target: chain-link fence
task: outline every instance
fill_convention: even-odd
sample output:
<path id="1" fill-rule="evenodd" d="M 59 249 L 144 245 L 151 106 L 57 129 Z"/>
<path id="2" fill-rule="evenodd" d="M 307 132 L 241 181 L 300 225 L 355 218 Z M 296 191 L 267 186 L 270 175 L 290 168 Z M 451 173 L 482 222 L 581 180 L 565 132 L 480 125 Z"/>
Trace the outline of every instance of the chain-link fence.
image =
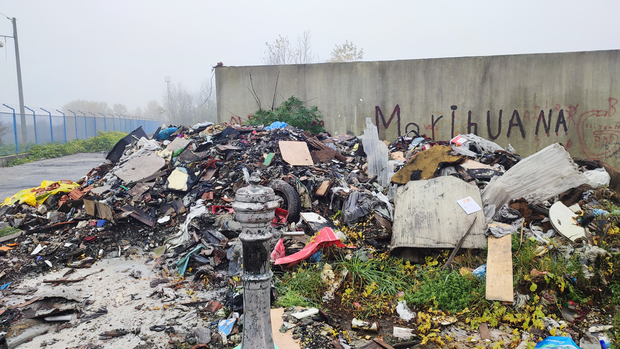
<path id="1" fill-rule="evenodd" d="M 159 121 L 138 119 L 108 115 L 76 115 L 61 115 L 48 113 L 40 114 L 32 111 L 29 115 L 27 110 L 23 119 L 20 115 L 18 109 L 14 112 L 0 112 L 0 156 L 26 152 L 35 145 L 53 142 L 63 143 L 79 139 L 87 139 L 95 136 L 101 131 L 115 131 L 130 132 L 141 126 L 147 134 L 155 132 L 160 125 Z M 22 127 L 22 122 L 25 118 L 25 131 Z"/>

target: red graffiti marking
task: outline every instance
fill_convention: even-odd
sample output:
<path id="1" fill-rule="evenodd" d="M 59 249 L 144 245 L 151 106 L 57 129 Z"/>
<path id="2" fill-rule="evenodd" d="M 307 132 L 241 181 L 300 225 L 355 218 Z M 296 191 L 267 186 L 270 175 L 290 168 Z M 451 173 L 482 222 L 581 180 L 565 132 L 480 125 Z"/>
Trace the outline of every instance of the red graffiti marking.
<path id="1" fill-rule="evenodd" d="M 569 149 L 573 144 L 572 140 L 570 138 L 567 142 L 566 146 L 565 147 L 566 150 L 570 150 Z"/>
<path id="2" fill-rule="evenodd" d="M 570 120 L 572 124 L 572 125 L 576 125 L 576 123 L 573 117 L 574 116 L 576 115 L 577 111 L 578 104 L 574 105 L 569 105 L 567 112 L 568 114 L 567 120 Z"/>
<path id="3" fill-rule="evenodd" d="M 529 121 L 530 119 L 530 114 L 529 110 L 527 110 L 524 112 L 523 119 L 525 122 L 526 120 Z"/>
<path id="4" fill-rule="evenodd" d="M 240 116 L 231 116 L 230 121 L 232 122 L 230 123 L 238 124 L 242 124 L 242 120 Z"/>
<path id="5" fill-rule="evenodd" d="M 557 112 L 558 111 L 561 109 L 562 109 L 560 104 L 556 104 L 553 110 Z"/>
<path id="6" fill-rule="evenodd" d="M 607 118 L 611 117 L 615 114 L 618 101 L 616 98 L 610 97 L 608 100 L 608 106 L 607 110 L 592 110 L 582 113 L 579 117 L 577 125 L 577 131 L 581 147 L 584 154 L 589 158 L 597 160 L 601 160 L 613 155 L 620 150 L 620 132 L 612 129 L 605 129 L 600 126 L 597 130 L 595 126 L 585 121 L 595 122 L 599 118 Z M 594 142 L 594 148 L 603 148 L 603 151 L 594 150 L 590 148 L 586 141 L 586 129 L 593 128 L 592 134 Z"/>

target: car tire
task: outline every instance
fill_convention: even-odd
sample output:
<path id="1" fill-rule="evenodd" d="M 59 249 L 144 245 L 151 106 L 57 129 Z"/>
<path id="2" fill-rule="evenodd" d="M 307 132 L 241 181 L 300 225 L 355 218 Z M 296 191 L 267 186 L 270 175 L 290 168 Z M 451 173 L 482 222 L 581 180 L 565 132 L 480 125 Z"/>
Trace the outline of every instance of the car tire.
<path id="1" fill-rule="evenodd" d="M 282 198 L 283 202 L 280 207 L 281 208 L 287 210 L 289 213 L 288 217 L 287 222 L 298 222 L 300 217 L 301 208 L 301 204 L 299 195 L 293 186 L 282 180 L 274 180 L 269 185 L 274 191 L 276 195 Z"/>

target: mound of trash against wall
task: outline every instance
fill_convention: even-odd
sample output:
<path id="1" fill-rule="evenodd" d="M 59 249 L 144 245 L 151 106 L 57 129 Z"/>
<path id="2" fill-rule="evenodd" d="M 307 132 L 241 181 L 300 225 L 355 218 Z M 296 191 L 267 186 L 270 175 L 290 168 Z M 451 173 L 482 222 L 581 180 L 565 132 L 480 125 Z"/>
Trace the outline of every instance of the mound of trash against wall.
<path id="1" fill-rule="evenodd" d="M 273 278 L 270 291 L 272 336 L 278 348 L 535 348 L 607 348 L 620 339 L 620 172 L 604 162 L 572 158 L 561 144 L 553 144 L 524 159 L 510 145 L 506 148 L 470 133 L 441 142 L 413 132 L 390 143 L 381 140 L 369 118 L 362 136 L 315 134 L 279 122 L 272 127 L 203 123 L 192 126 L 163 126 L 150 136 L 138 128 L 119 141 L 103 163 L 75 182 L 51 178 L 36 188 L 26 189 L 5 200 L 0 209 L 0 348 L 234 348 L 242 342 L 244 326 L 243 250 L 240 235 L 248 228 L 235 217 L 236 192 L 249 185 L 251 177 L 257 178 L 260 186 L 271 188 L 278 202 L 270 225 L 269 258 Z"/>

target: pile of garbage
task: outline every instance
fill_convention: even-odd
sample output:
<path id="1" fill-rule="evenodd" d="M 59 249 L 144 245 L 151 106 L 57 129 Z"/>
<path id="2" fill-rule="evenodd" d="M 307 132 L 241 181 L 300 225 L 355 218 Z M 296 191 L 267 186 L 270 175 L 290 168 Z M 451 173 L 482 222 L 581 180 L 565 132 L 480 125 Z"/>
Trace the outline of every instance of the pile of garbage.
<path id="1" fill-rule="evenodd" d="M 606 287 L 619 283 L 613 271 L 620 246 L 618 227 L 620 216 L 620 172 L 599 161 L 574 159 L 557 143 L 523 159 L 510 145 L 506 148 L 470 133 L 440 142 L 412 132 L 389 144 L 378 139 L 377 129 L 369 120 L 362 136 L 314 134 L 280 123 L 265 127 L 204 123 L 191 126 L 163 126 L 149 137 L 140 127 L 121 140 L 107 156 L 107 160 L 78 181 L 43 182 L 41 187 L 21 191 L 0 206 L 0 227 L 10 227 L 20 231 L 0 238 L 0 282 L 3 294 L 23 297 L 0 302 L 0 332 L 7 331 L 24 320 L 67 321 L 66 328 L 107 313 L 89 308 L 78 299 L 57 294 L 28 298 L 36 293 L 17 287 L 23 278 L 68 269 L 79 270 L 81 277 L 65 275 L 44 282 L 53 285 L 74 284 L 95 273 L 83 272 L 107 259 L 136 259 L 152 264 L 149 296 L 178 313 L 168 324 L 120 328 L 100 334 L 100 340 L 135 335 L 145 348 L 156 342 L 144 333 L 163 332 L 169 336 L 170 347 L 182 347 L 182 343 L 205 347 L 232 347 L 240 342 L 243 307 L 239 276 L 243 265 L 239 234 L 243 228 L 234 218 L 233 202 L 237 190 L 247 185 L 250 175 L 259 174 L 262 185 L 272 187 L 281 202 L 271 224 L 281 238 L 272 242 L 273 270 L 281 276 L 303 261 L 323 265 L 330 263 L 329 249 L 343 249 L 342 254 L 371 256 L 386 253 L 421 263 L 445 249 L 453 250 L 451 256 L 441 260 L 448 269 L 464 250 L 482 251 L 489 246 L 486 263 L 459 270 L 486 279 L 486 299 L 522 308 L 530 301 L 532 285 L 548 284 L 553 271 L 528 270 L 529 277 L 513 286 L 511 245 L 517 241 L 520 249 L 535 243 L 538 255 L 555 254 L 579 261 L 583 278 L 602 282 L 583 284 L 569 274 L 553 280 L 572 283 L 587 299 L 584 303 L 557 307 L 564 319 L 562 327 L 576 340 L 593 337 L 609 343 L 608 326 L 611 320 L 605 316 L 585 320 L 589 309 L 600 306 L 611 293 Z M 305 349 L 322 342 L 321 347 L 350 348 L 409 347 L 429 340 L 428 333 L 409 323 L 416 315 L 396 317 L 398 327 L 374 326 L 372 320 L 331 323 L 329 309 L 303 318 L 289 316 L 304 309 L 286 309 L 294 334 Z M 342 275 L 331 291 L 339 299 L 348 276 Z M 435 320 L 434 326 L 447 336 L 460 337 Z M 553 292 L 540 296 L 552 304 L 559 299 Z M 200 334 L 187 325 L 189 317 L 200 325 Z M 127 276 L 141 281 L 141 271 L 132 269 Z M 527 338 L 544 338 L 552 326 Z M 600 324 L 600 331 L 571 330 Z M 480 332 L 478 340 L 492 339 Z M 370 340 L 379 333 L 384 340 Z M 515 346 L 528 340 L 519 337 Z M 404 314 L 410 310 L 399 302 Z M 360 331 L 357 339 L 350 333 Z"/>

